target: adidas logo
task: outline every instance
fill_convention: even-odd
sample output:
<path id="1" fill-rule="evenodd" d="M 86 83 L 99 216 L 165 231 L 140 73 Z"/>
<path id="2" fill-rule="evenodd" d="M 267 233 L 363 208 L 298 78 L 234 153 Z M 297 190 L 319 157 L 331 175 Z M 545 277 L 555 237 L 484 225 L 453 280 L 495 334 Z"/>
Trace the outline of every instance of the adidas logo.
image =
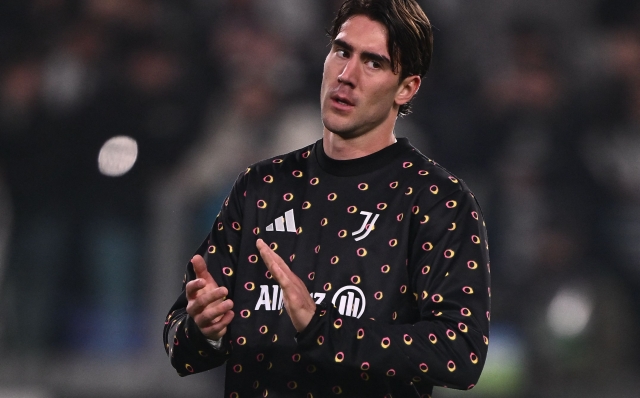
<path id="1" fill-rule="evenodd" d="M 276 218 L 274 222 L 269 224 L 266 228 L 266 231 L 274 231 L 274 223 L 275 225 L 275 231 L 284 232 L 291 232 L 295 233 L 297 229 L 296 228 L 293 209 L 286 211 L 284 216 L 279 216 L 281 217 Z"/>

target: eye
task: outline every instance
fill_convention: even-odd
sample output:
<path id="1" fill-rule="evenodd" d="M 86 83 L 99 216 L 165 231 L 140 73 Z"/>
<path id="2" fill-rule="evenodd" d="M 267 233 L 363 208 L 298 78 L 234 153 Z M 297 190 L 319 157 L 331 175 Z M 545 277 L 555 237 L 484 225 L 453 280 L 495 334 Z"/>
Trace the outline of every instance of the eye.
<path id="1" fill-rule="evenodd" d="M 379 62 L 372 60 L 368 61 L 366 63 L 367 66 L 373 69 L 380 69 L 382 66 Z"/>
<path id="2" fill-rule="evenodd" d="M 339 58 L 348 58 L 348 52 L 346 50 L 342 49 L 338 49 L 337 48 L 336 53 Z"/>

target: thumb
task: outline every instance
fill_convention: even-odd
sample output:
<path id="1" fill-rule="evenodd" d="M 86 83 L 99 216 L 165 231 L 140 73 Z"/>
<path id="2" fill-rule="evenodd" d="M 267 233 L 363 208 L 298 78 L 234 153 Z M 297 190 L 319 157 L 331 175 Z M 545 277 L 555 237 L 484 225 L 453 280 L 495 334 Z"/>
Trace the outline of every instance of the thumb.
<path id="1" fill-rule="evenodd" d="M 205 281 L 206 285 L 211 285 L 213 289 L 217 288 L 218 286 L 212 276 L 208 271 L 206 263 L 201 255 L 195 255 L 191 261 L 195 273 L 197 278 L 201 278 Z"/>

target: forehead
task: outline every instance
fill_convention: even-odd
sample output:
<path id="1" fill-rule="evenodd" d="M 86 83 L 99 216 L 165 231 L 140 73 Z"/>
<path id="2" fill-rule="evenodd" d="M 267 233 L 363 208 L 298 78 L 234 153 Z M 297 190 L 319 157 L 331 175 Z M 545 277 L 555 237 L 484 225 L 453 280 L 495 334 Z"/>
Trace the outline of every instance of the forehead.
<path id="1" fill-rule="evenodd" d="M 356 51 L 367 51 L 376 53 L 382 55 L 389 56 L 388 51 L 388 35 L 386 27 L 382 23 L 372 20 L 368 17 L 363 15 L 355 15 L 343 23 L 338 34 L 335 39 L 339 39 L 353 46 Z"/>

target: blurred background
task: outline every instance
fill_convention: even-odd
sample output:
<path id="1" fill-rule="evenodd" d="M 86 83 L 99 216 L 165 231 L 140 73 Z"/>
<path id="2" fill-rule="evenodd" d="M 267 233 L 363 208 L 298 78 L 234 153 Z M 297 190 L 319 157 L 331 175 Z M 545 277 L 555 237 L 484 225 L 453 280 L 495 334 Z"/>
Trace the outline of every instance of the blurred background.
<path id="1" fill-rule="evenodd" d="M 307 145 L 321 137 L 319 91 L 328 41 L 325 35 L 340 0 L 1 0 L 0 15 L 0 398 L 223 396 L 223 369 L 180 379 L 170 366 L 161 342 L 164 316 L 179 293 L 185 264 L 207 232 L 237 174 L 252 162 Z M 491 341 L 486 368 L 475 390 L 465 393 L 436 388 L 433 397 L 637 397 L 640 386 L 640 6 L 638 0 L 420 0 L 434 26 L 435 50 L 432 68 L 414 102 L 413 114 L 398 121 L 396 132 L 468 183 L 482 203 L 491 242 L 493 298 Z"/>

